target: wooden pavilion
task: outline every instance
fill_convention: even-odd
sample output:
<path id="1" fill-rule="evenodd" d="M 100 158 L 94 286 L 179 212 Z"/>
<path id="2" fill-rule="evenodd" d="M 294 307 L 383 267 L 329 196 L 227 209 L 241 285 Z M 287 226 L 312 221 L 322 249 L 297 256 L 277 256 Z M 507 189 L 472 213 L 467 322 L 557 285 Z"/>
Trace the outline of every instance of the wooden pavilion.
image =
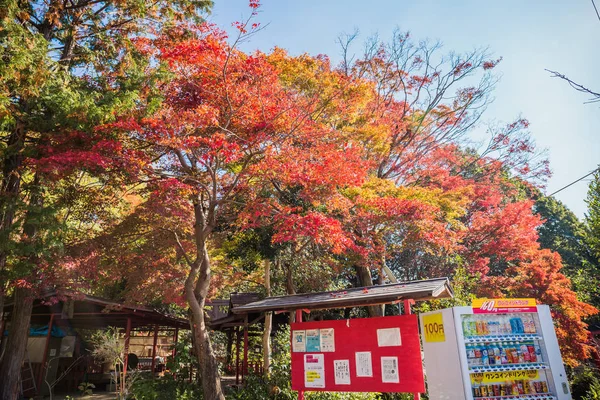
<path id="1" fill-rule="evenodd" d="M 187 320 L 144 307 L 127 305 L 80 293 L 73 292 L 63 293 L 49 292 L 34 302 L 30 325 L 32 329 L 43 333 L 42 337 L 30 338 L 28 345 L 28 359 L 23 367 L 21 379 L 24 395 L 31 396 L 45 394 L 47 390 L 44 379 L 52 380 L 68 369 L 69 372 L 57 388 L 66 391 L 73 391 L 84 378 L 88 382 L 110 382 L 110 371 L 105 371 L 106 367 L 95 363 L 91 355 L 84 353 L 82 340 L 77 332 L 83 330 L 96 330 L 114 327 L 123 329 L 125 334 L 125 371 L 132 351 L 130 344 L 131 338 L 139 337 L 139 331 L 152 338 L 151 350 L 140 355 L 139 359 L 145 362 L 145 367 L 152 371 L 156 371 L 157 350 L 162 348 L 164 354 L 168 345 L 169 353 L 177 341 L 179 329 L 189 329 L 189 324 Z M 0 332 L 4 332 L 1 338 L 0 348 L 5 345 L 6 321 L 10 320 L 13 304 L 7 304 L 4 309 L 4 320 L 0 321 Z M 162 336 L 159 344 L 159 331 Z"/>

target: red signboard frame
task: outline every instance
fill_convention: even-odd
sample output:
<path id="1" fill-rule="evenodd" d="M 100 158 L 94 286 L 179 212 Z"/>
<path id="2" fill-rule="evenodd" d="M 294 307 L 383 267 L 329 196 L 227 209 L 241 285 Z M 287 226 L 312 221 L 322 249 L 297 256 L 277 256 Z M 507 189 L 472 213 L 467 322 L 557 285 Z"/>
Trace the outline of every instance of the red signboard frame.
<path id="1" fill-rule="evenodd" d="M 357 319 L 318 321 L 291 324 L 292 338 L 295 331 L 304 331 L 310 329 L 317 329 L 334 328 L 335 352 L 300 352 L 291 350 L 291 359 L 292 389 L 300 391 L 332 391 L 355 392 L 391 392 L 424 393 L 425 389 L 418 326 L 418 320 L 416 315 L 403 315 L 397 316 Z M 304 379 L 304 354 L 323 354 L 324 360 L 325 384 L 323 388 L 306 387 Z M 381 357 L 397 357 L 399 363 L 398 367 L 399 383 L 382 382 Z M 380 347 L 378 340 L 378 329 L 395 328 L 400 328 L 401 345 Z M 357 377 L 355 352 L 371 352 L 372 370 L 372 377 Z M 350 384 L 335 385 L 334 360 L 349 360 L 350 368 Z"/>

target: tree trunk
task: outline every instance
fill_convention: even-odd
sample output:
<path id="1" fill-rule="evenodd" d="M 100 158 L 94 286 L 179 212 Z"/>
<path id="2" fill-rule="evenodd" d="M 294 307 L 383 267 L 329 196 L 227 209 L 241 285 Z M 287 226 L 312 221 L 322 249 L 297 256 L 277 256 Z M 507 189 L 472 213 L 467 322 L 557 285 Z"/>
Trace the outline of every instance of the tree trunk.
<path id="1" fill-rule="evenodd" d="M 265 318 L 264 329 L 262 341 L 263 347 L 263 367 L 265 378 L 269 376 L 270 369 L 271 353 L 271 343 L 270 339 L 272 328 L 272 312 L 265 312 Z M 267 297 L 271 297 L 270 274 L 270 263 L 269 259 L 264 261 L 265 271 L 265 286 Z"/>
<path id="2" fill-rule="evenodd" d="M 191 312 L 191 326 L 194 339 L 195 350 L 198 358 L 201 378 L 204 396 L 205 400 L 224 400 L 225 398 L 222 391 L 217 362 L 212 348 L 204 317 L 204 298 L 200 301 L 197 300 L 192 286 L 191 290 L 186 286 L 186 298 L 190 306 Z"/>
<path id="3" fill-rule="evenodd" d="M 34 297 L 33 293 L 28 289 L 17 287 L 15 291 L 14 304 L 5 354 L 0 369 L 0 385 L 2 392 L 1 400 L 16 400 L 19 393 L 19 380 L 29 334 L 29 329 Z M 39 189 L 39 175 L 35 174 L 29 208 L 25 220 L 22 239 L 34 245 L 38 234 L 38 224 L 43 204 L 43 198 Z M 30 263 L 35 266 L 40 262 L 34 250 L 28 257 Z"/>
<path id="4" fill-rule="evenodd" d="M 278 257 L 277 262 L 279 268 L 285 268 L 286 279 L 285 284 L 287 294 L 290 295 L 297 294 L 293 282 L 293 268 L 290 261 L 288 265 L 279 258 Z M 292 323 L 296 322 L 295 312 L 293 311 L 289 313 L 289 322 Z"/>
<path id="5" fill-rule="evenodd" d="M 0 372 L 0 400 L 16 400 L 19 396 L 19 382 L 28 336 L 33 303 L 33 298 L 27 289 L 19 287 L 15 289 L 14 306 L 11 318 L 11 322 L 7 339 L 6 351 Z"/>
<path id="6" fill-rule="evenodd" d="M 21 121 L 17 120 L 14 129 L 8 139 L 7 146 L 3 154 L 5 154 L 2 167 L 2 180 L 0 190 L 0 243 L 8 244 L 9 240 L 10 232 L 13 226 L 13 222 L 17 206 L 18 196 L 20 191 L 21 177 L 20 170 L 23 160 L 23 149 L 25 141 L 26 131 L 26 127 Z M 7 258 L 7 249 L 0 247 L 0 277 L 3 288 L 4 286 L 4 276 Z"/>
<path id="7" fill-rule="evenodd" d="M 6 271 L 7 253 L 7 249 L 3 248 L 2 244 L 8 244 L 16 210 L 18 197 L 20 190 L 21 177 L 19 170 L 22 164 L 23 158 L 23 149 L 26 133 L 25 125 L 21 122 L 17 121 L 14 129 L 8 139 L 5 155 L 2 166 L 2 180 L 0 188 L 0 322 L 4 317 L 3 313 L 7 284 Z"/>
<path id="8" fill-rule="evenodd" d="M 366 287 L 373 286 L 373 281 L 370 269 L 366 267 L 356 266 L 355 267 L 360 287 Z M 367 306 L 367 310 L 370 317 L 378 317 L 383 316 L 383 308 L 380 306 Z"/>
<path id="9" fill-rule="evenodd" d="M 4 308 L 6 296 L 5 295 L 4 284 L 3 286 L 0 281 L 0 327 L 2 326 L 2 322 L 4 319 Z M 0 366 L 2 361 L 1 345 L 3 338 L 3 336 L 4 332 L 0 331 Z"/>
<path id="10" fill-rule="evenodd" d="M 190 307 L 191 325 L 194 345 L 198 359 L 204 397 L 205 400 L 226 400 L 221 385 L 221 379 L 216 358 L 213 351 L 207 326 L 206 327 L 204 308 L 210 285 L 211 275 L 210 259 L 207 249 L 207 240 L 210 228 L 207 224 L 202 203 L 198 202 L 194 204 L 195 221 L 194 231 L 197 258 L 190 267 L 190 272 L 185 283 L 185 297 Z"/>
<path id="11" fill-rule="evenodd" d="M 286 291 L 288 295 L 292 295 L 297 293 L 296 292 L 295 286 L 293 280 L 293 267 L 291 263 L 291 261 L 286 267 Z"/>

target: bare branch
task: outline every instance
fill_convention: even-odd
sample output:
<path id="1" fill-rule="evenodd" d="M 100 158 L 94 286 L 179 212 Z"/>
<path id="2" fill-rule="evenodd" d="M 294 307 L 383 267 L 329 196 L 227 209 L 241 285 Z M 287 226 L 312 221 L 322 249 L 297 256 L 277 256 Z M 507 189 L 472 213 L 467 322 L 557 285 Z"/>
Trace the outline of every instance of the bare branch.
<path id="1" fill-rule="evenodd" d="M 600 102 L 600 93 L 595 92 L 573 81 L 563 74 L 552 70 L 544 69 L 551 73 L 552 77 L 556 77 L 564 80 L 568 82 L 571 87 L 580 92 L 588 94 L 593 97 L 585 103 L 589 103 Z"/>

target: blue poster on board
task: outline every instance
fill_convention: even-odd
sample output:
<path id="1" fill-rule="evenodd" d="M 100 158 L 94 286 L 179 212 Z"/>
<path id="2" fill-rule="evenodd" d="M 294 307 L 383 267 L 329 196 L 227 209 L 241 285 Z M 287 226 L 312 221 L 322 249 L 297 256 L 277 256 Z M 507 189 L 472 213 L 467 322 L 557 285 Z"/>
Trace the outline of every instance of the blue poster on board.
<path id="1" fill-rule="evenodd" d="M 310 330 L 306 330 L 306 352 L 319 352 L 321 351 L 320 340 L 320 334 L 319 329 L 308 329 Z"/>

